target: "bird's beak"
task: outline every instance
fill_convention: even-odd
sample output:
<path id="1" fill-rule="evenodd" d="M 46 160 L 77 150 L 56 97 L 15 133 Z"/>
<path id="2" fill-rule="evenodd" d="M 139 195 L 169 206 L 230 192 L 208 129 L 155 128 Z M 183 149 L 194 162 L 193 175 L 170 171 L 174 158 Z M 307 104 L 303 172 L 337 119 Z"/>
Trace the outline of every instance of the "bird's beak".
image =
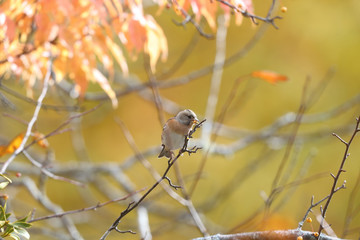
<path id="1" fill-rule="evenodd" d="M 195 124 L 199 123 L 199 121 L 196 117 L 193 121 L 194 125 Z"/>

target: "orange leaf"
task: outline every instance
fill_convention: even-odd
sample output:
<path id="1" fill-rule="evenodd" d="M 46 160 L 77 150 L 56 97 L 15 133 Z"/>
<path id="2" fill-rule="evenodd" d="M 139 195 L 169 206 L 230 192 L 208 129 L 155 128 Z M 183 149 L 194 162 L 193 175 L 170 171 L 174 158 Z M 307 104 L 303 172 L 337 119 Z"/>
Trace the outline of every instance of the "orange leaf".
<path id="1" fill-rule="evenodd" d="M 38 142 L 37 143 L 40 147 L 44 148 L 48 148 L 49 146 L 49 144 L 46 138 L 44 138 L 44 134 L 43 134 L 39 132 L 35 132 L 34 134 L 33 132 L 33 139 Z"/>
<path id="2" fill-rule="evenodd" d="M 251 73 L 251 76 L 258 78 L 259 78 L 266 81 L 270 83 L 274 83 L 282 81 L 287 81 L 288 79 L 288 77 L 284 75 L 279 74 L 275 72 L 263 70 L 261 71 L 255 71 Z"/>
<path id="3" fill-rule="evenodd" d="M 47 41 L 51 31 L 53 23 L 52 22 L 50 18 L 46 12 L 39 12 L 35 17 L 35 22 L 37 29 L 35 36 L 35 40 L 36 44 L 42 44 L 42 43 Z"/>
<path id="4" fill-rule="evenodd" d="M 147 41 L 146 30 L 140 23 L 138 20 L 134 20 L 132 17 L 130 20 L 129 18 L 128 28 L 128 32 L 130 48 L 135 48 L 136 53 L 138 53 L 143 49 L 144 45 L 146 42 Z"/>
<path id="5" fill-rule="evenodd" d="M 21 144 L 23 140 L 24 136 L 24 133 L 21 133 L 13 139 L 11 141 L 8 145 L 4 145 L 0 146 L 0 157 L 6 154 L 10 154 L 14 152 Z"/>
<path id="6" fill-rule="evenodd" d="M 6 154 L 6 150 L 7 146 L 5 145 L 1 145 L 0 148 L 0 157 Z"/>
<path id="7" fill-rule="evenodd" d="M 16 36 L 16 26 L 14 21 L 4 14 L 2 13 L 0 17 L 1 18 L 1 22 L 5 23 L 0 25 L 2 25 L 1 28 L 6 30 L 5 31 L 6 37 L 8 38 L 10 42 L 14 40 Z M 4 22 L 3 20 L 2 18 L 4 18 Z"/>

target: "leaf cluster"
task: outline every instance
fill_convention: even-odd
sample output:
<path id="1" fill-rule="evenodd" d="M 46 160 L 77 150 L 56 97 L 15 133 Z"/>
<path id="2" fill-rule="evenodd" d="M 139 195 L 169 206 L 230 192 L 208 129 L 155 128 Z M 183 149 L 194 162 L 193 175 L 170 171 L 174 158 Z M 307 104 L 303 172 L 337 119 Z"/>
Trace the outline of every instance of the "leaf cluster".
<path id="1" fill-rule="evenodd" d="M 26 229 L 32 226 L 28 223 L 27 222 L 29 215 L 28 215 L 23 218 L 20 219 L 13 222 L 11 222 L 10 217 L 11 217 L 11 213 L 7 213 L 7 208 L 6 201 L 4 205 L 0 205 L 0 236 L 3 238 L 11 238 L 17 240 L 21 240 L 22 238 L 29 239 L 30 239 L 30 235 Z M 11 181 L 9 178 L 2 174 L 0 176 L 1 176 L 6 179 L 6 181 L 0 182 L 0 188 L 1 190 L 5 188 Z M 4 197 L 5 199 L 8 197 Z"/>

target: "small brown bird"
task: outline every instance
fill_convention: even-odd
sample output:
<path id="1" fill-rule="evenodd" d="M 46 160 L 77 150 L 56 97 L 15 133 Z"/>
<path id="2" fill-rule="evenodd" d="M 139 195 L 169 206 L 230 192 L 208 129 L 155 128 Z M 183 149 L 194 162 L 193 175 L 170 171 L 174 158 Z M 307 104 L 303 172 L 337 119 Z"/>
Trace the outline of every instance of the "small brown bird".
<path id="1" fill-rule="evenodd" d="M 160 158 L 164 156 L 171 159 L 174 157 L 174 152 L 172 151 L 180 148 L 184 146 L 185 140 L 185 136 L 189 133 L 193 126 L 195 124 L 199 122 L 195 113 L 191 109 L 187 109 L 179 112 L 176 116 L 169 119 L 164 126 L 163 129 L 162 136 L 161 134 L 162 146 L 163 147 L 158 157 Z"/>

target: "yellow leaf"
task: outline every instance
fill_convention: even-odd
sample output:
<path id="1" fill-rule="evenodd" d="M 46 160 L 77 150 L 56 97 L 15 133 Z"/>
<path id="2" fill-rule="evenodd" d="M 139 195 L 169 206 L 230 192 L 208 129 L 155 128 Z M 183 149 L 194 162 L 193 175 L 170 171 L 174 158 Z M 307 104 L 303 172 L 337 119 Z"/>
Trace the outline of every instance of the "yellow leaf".
<path id="1" fill-rule="evenodd" d="M 112 102 L 113 108 L 116 108 L 118 105 L 118 101 L 115 92 L 114 92 L 105 76 L 98 70 L 95 68 L 93 68 L 92 71 L 94 77 L 96 82 L 97 82 L 106 93 L 108 95 Z"/>
<path id="2" fill-rule="evenodd" d="M 106 43 L 108 47 L 111 51 L 111 52 L 118 63 L 123 72 L 123 73 L 126 77 L 128 74 L 128 67 L 125 59 L 121 50 L 119 46 L 112 41 L 108 36 L 106 39 Z"/>
<path id="3" fill-rule="evenodd" d="M 168 53 L 167 42 L 166 38 L 161 28 L 160 27 L 151 16 L 147 16 L 146 18 L 147 22 L 146 26 L 147 34 L 147 42 L 146 42 L 144 51 L 149 54 L 150 60 L 150 65 L 152 72 L 156 72 L 156 64 L 161 54 L 161 57 L 164 62 L 167 58 Z"/>
<path id="4" fill-rule="evenodd" d="M 13 139 L 11 141 L 9 144 L 0 146 L 0 157 L 6 154 L 10 154 L 14 152 L 20 146 L 22 142 L 24 137 L 24 133 L 21 133 Z"/>
<path id="5" fill-rule="evenodd" d="M 46 138 L 44 138 L 45 135 L 39 132 L 34 132 L 33 134 L 33 138 L 39 146 L 43 148 L 47 148 L 49 147 L 49 143 Z"/>

